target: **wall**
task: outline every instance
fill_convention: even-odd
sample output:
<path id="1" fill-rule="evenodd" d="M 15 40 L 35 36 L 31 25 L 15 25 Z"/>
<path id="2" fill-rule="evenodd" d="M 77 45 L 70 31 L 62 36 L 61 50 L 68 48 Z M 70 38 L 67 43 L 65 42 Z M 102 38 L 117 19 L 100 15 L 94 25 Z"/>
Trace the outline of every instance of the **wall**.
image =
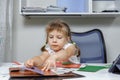
<path id="1" fill-rule="evenodd" d="M 47 22 L 51 20 L 56 19 L 56 17 L 42 17 L 36 18 L 38 17 L 30 18 L 26 18 L 23 16 L 19 14 L 19 2 L 18 0 L 14 0 L 14 13 L 13 30 L 13 53 L 8 56 L 8 57 L 11 56 L 13 57 L 13 60 L 17 60 L 23 62 L 28 59 L 36 55 L 39 55 L 41 53 L 40 50 L 40 49 L 45 42 L 45 30 L 44 32 Z M 119 38 L 120 32 L 120 26 L 119 28 L 120 22 L 120 17 L 114 18 L 100 18 L 95 17 L 91 18 L 75 17 L 58 17 L 64 20 L 69 23 L 70 27 L 72 31 L 81 32 L 83 32 L 92 29 L 96 28 L 101 29 L 104 35 L 105 40 L 106 44 L 107 52 L 107 56 L 108 62 L 112 62 L 118 55 L 120 51 L 120 36 Z"/>

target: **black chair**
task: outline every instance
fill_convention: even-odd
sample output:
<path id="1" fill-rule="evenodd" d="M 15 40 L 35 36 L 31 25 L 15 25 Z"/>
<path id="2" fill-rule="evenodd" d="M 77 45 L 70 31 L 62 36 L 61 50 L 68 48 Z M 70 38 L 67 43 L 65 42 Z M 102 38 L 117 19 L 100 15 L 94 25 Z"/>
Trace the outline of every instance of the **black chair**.
<path id="1" fill-rule="evenodd" d="M 72 32 L 71 35 L 72 41 L 76 43 L 76 44 L 80 49 L 80 62 L 83 63 L 105 63 L 107 62 L 106 55 L 106 50 L 105 43 L 103 35 L 104 34 L 100 31 L 102 30 L 96 29 L 95 29 L 85 32 L 80 33 L 76 32 Z"/>

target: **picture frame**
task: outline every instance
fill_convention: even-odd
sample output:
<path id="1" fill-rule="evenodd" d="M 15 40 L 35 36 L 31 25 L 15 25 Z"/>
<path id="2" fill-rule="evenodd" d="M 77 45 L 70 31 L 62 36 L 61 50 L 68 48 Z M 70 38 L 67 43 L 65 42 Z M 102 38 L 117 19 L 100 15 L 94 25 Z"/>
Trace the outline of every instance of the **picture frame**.
<path id="1" fill-rule="evenodd" d="M 117 58 L 116 57 L 115 61 L 113 61 L 113 64 L 111 66 L 108 71 L 112 73 L 120 74 L 120 53 Z"/>

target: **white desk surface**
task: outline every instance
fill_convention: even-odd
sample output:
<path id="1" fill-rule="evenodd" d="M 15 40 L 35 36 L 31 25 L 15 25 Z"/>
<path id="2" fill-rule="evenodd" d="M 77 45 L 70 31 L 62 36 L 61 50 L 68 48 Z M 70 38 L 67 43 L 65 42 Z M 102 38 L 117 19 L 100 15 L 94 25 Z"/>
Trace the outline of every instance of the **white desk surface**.
<path id="1" fill-rule="evenodd" d="M 74 69 L 73 70 L 75 71 L 72 71 L 78 74 L 84 75 L 86 77 L 78 78 L 64 79 L 65 80 L 119 80 L 120 78 L 120 74 L 116 74 L 110 73 L 109 74 L 108 69 L 103 69 L 96 72 L 88 72 L 78 71 Z M 10 76 L 9 75 L 9 67 L 17 67 L 19 66 L 13 63 L 4 63 L 0 65 L 0 80 L 9 80 Z M 100 65 L 98 64 L 91 64 L 94 65 Z"/>

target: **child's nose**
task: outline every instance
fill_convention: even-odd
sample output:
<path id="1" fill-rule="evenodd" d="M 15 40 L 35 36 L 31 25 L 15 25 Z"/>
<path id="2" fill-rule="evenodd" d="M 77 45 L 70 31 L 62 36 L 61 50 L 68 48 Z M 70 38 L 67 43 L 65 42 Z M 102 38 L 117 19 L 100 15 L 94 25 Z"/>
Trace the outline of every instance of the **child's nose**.
<path id="1" fill-rule="evenodd" d="M 54 37 L 53 42 L 56 42 L 58 40 L 55 38 Z"/>

